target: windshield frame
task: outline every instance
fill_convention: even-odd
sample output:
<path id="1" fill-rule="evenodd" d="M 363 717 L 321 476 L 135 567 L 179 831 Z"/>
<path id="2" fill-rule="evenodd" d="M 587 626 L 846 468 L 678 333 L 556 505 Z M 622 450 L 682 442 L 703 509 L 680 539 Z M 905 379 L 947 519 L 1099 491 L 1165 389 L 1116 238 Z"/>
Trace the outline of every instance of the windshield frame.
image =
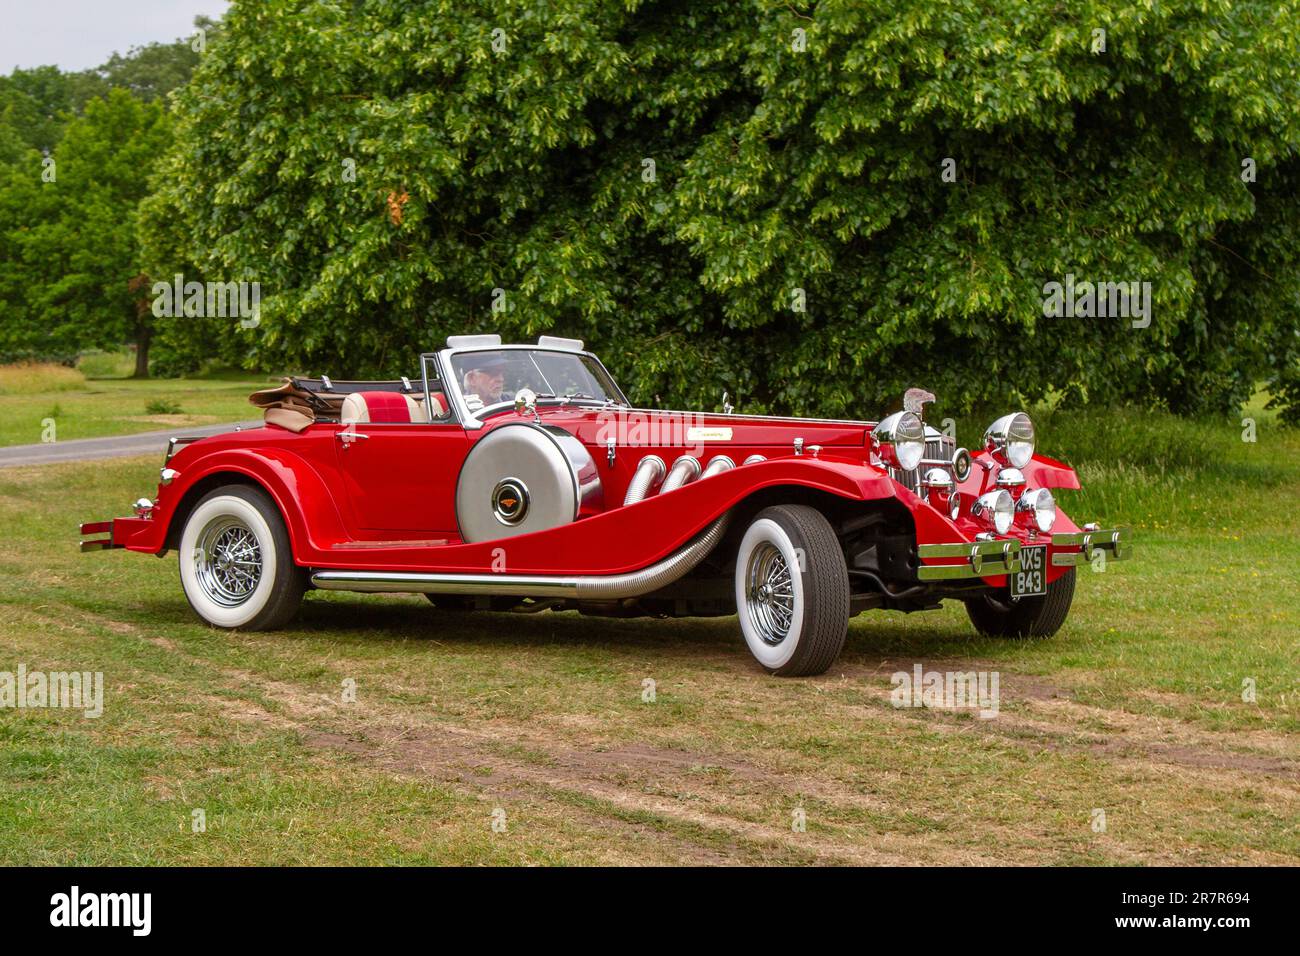
<path id="1" fill-rule="evenodd" d="M 588 358 L 601 370 L 613 387 L 617 399 L 611 400 L 563 397 L 539 398 L 536 405 L 584 405 L 602 407 L 620 404 L 625 407 L 631 406 L 621 388 L 596 355 L 588 351 L 576 349 L 567 349 L 530 344 L 512 345 L 501 344 L 451 348 L 445 348 L 438 353 L 444 374 L 442 380 L 444 391 L 450 396 L 458 417 L 467 429 L 474 430 L 484 427 L 486 417 L 514 407 L 513 398 L 471 410 L 465 398 L 462 385 L 452 360 L 458 356 L 478 352 L 521 351 L 549 353 Z"/>

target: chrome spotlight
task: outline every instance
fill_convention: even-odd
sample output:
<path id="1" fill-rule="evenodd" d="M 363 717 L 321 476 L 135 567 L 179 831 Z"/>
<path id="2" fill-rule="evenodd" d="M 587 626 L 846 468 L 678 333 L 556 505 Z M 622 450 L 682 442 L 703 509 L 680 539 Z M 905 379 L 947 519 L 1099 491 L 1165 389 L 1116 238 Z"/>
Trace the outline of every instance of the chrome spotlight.
<path id="1" fill-rule="evenodd" d="M 1015 505 L 1009 492 L 1004 489 L 1000 489 L 983 494 L 971 505 L 970 513 L 1000 535 L 1008 533 L 1014 518 Z"/>
<path id="2" fill-rule="evenodd" d="M 994 422 L 985 433 L 985 447 L 999 463 L 1019 469 L 1025 467 L 1032 458 L 1035 447 L 1035 430 L 1031 419 L 1024 412 L 1018 412 L 1003 417 Z"/>
<path id="3" fill-rule="evenodd" d="M 1054 498 L 1047 488 L 1027 490 L 1016 504 L 1016 511 L 1027 513 L 1031 516 L 1038 530 L 1049 533 L 1056 519 L 1056 504 Z"/>
<path id="4" fill-rule="evenodd" d="M 920 487 L 924 496 L 934 508 L 946 510 L 952 520 L 956 520 L 960 507 L 960 493 L 956 492 L 954 479 L 943 468 L 929 468 L 920 481 Z"/>

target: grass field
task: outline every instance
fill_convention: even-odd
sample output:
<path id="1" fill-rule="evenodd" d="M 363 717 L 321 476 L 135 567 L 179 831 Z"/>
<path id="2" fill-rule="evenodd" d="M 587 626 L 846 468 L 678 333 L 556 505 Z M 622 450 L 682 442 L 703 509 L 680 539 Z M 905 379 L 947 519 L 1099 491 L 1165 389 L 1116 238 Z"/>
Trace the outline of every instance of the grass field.
<path id="1" fill-rule="evenodd" d="M 1072 615 L 1059 636 L 1043 643 L 978 639 L 959 606 L 917 615 L 874 612 L 853 620 L 845 655 L 826 677 L 784 681 L 761 674 L 738 638 L 734 621 L 610 621 L 574 615 L 439 614 L 423 598 L 312 594 L 291 630 L 264 634 L 214 632 L 192 617 L 178 586 L 175 557 L 76 553 L 76 522 L 116 514 L 156 481 L 156 458 L 0 470 L 0 669 L 103 671 L 106 687 L 101 719 L 61 710 L 0 710 L 0 864 L 504 863 L 1293 864 L 1300 862 L 1300 610 L 1294 597 L 1300 582 L 1300 435 L 1276 430 L 1259 410 L 1258 441 L 1243 443 L 1239 424 L 1185 424 L 1163 416 L 1058 414 L 1040 423 L 1042 452 L 1074 460 L 1087 490 L 1062 496 L 1070 513 L 1135 527 L 1135 559 L 1082 575 Z M 991 670 L 1001 674 L 1001 711 L 989 721 L 964 712 L 890 706 L 891 674 L 919 662 L 928 670 Z M 206 832 L 193 833 L 194 810 L 205 811 Z M 642 699 L 645 680 L 655 681 L 655 701 Z M 344 703 L 345 682 L 355 682 L 356 702 Z M 1255 701 L 1242 700 L 1245 680 L 1254 681 Z"/>
<path id="2" fill-rule="evenodd" d="M 268 385 L 268 377 L 236 372 L 219 372 L 197 378 L 136 380 L 124 376 L 130 371 L 110 356 L 94 356 L 85 369 L 74 369 L 53 365 L 0 365 L 0 447 L 46 441 L 51 421 L 55 440 L 90 438 L 170 428 L 257 419 L 259 414 L 248 402 L 250 392 Z M 115 377 L 94 377 L 98 373 L 121 373 Z"/>

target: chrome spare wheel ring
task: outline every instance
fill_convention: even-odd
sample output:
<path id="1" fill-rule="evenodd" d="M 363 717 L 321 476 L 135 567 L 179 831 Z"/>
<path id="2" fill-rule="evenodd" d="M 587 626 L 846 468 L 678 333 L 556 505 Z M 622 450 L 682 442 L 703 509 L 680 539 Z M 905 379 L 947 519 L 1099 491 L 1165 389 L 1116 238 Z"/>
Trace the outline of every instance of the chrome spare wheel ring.
<path id="1" fill-rule="evenodd" d="M 770 542 L 762 542 L 755 547 L 749 557 L 746 573 L 746 612 L 756 632 L 767 645 L 778 646 L 789 634 L 795 613 L 793 583 L 788 565 L 782 553 Z"/>
<path id="2" fill-rule="evenodd" d="M 239 606 L 249 599 L 257 587 L 263 568 L 262 554 L 256 537 L 250 529 L 234 516 L 225 515 L 211 519 L 198 535 L 193 556 L 197 580 L 207 596 L 215 603 L 225 607 Z"/>

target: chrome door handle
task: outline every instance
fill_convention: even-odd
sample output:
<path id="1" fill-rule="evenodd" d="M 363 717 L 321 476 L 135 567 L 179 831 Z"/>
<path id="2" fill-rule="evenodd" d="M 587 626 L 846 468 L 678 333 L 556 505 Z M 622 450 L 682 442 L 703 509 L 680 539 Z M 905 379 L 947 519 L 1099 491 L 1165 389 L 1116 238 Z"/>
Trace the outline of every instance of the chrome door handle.
<path id="1" fill-rule="evenodd" d="M 335 434 L 336 439 L 342 441 L 345 446 L 353 440 L 361 440 L 368 439 L 370 436 L 366 434 L 353 432 L 340 431 Z"/>

